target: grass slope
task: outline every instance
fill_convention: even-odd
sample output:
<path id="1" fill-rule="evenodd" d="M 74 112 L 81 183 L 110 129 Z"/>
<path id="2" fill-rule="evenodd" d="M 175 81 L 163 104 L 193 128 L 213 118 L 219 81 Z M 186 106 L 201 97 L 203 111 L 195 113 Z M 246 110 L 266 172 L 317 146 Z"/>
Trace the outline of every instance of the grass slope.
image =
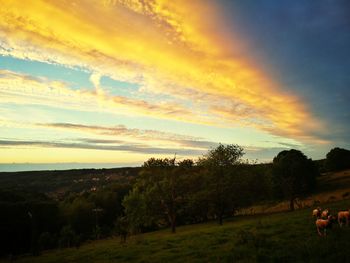
<path id="1" fill-rule="evenodd" d="M 296 203 L 296 209 L 308 207 L 312 207 L 320 205 L 326 208 L 325 204 L 327 203 L 339 201 L 350 198 L 350 169 L 341 171 L 325 173 L 317 178 L 317 187 L 316 192 L 309 196 L 299 199 L 299 203 L 300 207 Z M 248 215 L 266 213 L 271 213 L 288 211 L 290 204 L 289 200 L 284 201 L 278 201 L 266 202 L 262 204 L 258 204 L 247 208 L 241 209 L 238 213 L 241 215 Z"/>
<path id="2" fill-rule="evenodd" d="M 78 249 L 66 249 L 49 251 L 38 257 L 22 257 L 17 262 L 148 262 L 276 262 L 350 262 L 350 254 L 348 249 L 350 245 L 350 227 L 340 228 L 335 224 L 326 237 L 319 237 L 316 232 L 315 223 L 311 215 L 310 209 L 302 209 L 294 212 L 289 212 L 267 215 L 238 217 L 219 226 L 213 222 L 207 224 L 179 227 L 177 234 L 171 234 L 169 230 L 164 230 L 131 237 L 126 244 L 120 244 L 119 238 L 98 241 L 83 245 Z M 335 215 L 338 210 L 350 207 L 350 199 L 334 203 L 326 204 Z"/>
<path id="3" fill-rule="evenodd" d="M 333 191 L 339 190 L 350 189 L 350 169 L 346 169 L 348 170 L 344 170 L 336 172 L 330 172 L 322 174 L 318 179 L 318 186 L 317 188 L 318 192 Z"/>

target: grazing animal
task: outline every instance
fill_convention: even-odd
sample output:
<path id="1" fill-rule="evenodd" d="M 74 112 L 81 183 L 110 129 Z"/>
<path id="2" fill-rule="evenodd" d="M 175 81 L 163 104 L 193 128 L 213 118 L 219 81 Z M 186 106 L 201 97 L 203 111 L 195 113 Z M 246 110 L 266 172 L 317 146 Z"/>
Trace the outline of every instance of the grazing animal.
<path id="1" fill-rule="evenodd" d="M 326 235 L 327 233 L 327 229 L 331 228 L 333 223 L 334 219 L 330 214 L 327 219 L 317 219 L 316 221 L 316 225 L 317 231 L 320 236 Z"/>
<path id="2" fill-rule="evenodd" d="M 349 226 L 350 214 L 350 210 L 345 210 L 347 211 L 339 211 L 338 214 L 338 222 L 340 226 L 341 228 L 344 221 L 346 222 L 346 226 Z"/>
<path id="3" fill-rule="evenodd" d="M 329 209 L 324 209 L 326 210 L 322 211 L 321 218 L 326 219 L 327 219 L 330 214 Z"/>
<path id="4" fill-rule="evenodd" d="M 322 217 L 321 216 L 321 208 L 320 207 L 316 207 L 318 208 L 314 209 L 312 213 L 313 217 L 318 218 Z"/>

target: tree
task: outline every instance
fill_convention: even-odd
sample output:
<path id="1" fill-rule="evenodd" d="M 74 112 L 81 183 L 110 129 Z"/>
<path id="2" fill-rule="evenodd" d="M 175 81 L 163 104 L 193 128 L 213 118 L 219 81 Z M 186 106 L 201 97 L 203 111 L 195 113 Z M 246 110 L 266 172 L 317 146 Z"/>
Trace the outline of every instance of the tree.
<path id="1" fill-rule="evenodd" d="M 193 160 L 186 160 L 177 163 L 175 159 L 159 159 L 151 158 L 143 164 L 142 169 L 137 179 L 133 189 L 124 200 L 123 204 L 125 207 L 126 215 L 129 220 L 131 225 L 135 226 L 150 225 L 156 221 L 160 222 L 165 217 L 171 227 L 172 233 L 176 233 L 176 222 L 179 209 L 184 200 L 185 191 L 186 187 L 185 182 L 185 178 L 189 169 L 193 166 Z M 138 203 L 138 207 L 134 205 Z"/>
<path id="2" fill-rule="evenodd" d="M 61 212 L 65 219 L 67 224 L 69 224 L 76 233 L 84 238 L 90 237 L 93 233 L 94 229 L 96 229 L 96 224 L 95 215 L 93 209 L 95 208 L 95 204 L 81 196 L 74 198 L 71 204 L 70 201 L 62 202 L 60 206 Z"/>
<path id="3" fill-rule="evenodd" d="M 227 210 L 232 208 L 232 205 L 237 202 L 240 194 L 237 193 L 238 189 L 233 189 L 238 181 L 237 165 L 241 162 L 241 157 L 244 155 L 243 148 L 237 145 L 220 145 L 214 149 L 208 151 L 208 153 L 198 160 L 198 165 L 202 167 L 207 176 L 206 177 L 207 184 L 206 189 L 209 202 L 212 204 L 214 212 L 218 219 L 220 225 L 222 225 L 224 215 Z"/>
<path id="4" fill-rule="evenodd" d="M 350 151 L 348 150 L 336 147 L 331 150 L 330 151 L 326 156 L 326 167 L 328 171 L 336 171 L 348 168 L 350 168 Z"/>
<path id="5" fill-rule="evenodd" d="M 125 209 L 126 219 L 128 223 L 130 232 L 134 233 L 143 232 L 150 229 L 154 229 L 160 216 L 155 204 L 150 196 L 146 191 L 145 186 L 144 188 L 139 180 L 139 183 L 134 185 L 133 189 L 124 198 L 122 204 Z"/>
<path id="6" fill-rule="evenodd" d="M 128 223 L 129 223 L 126 217 L 124 216 L 120 216 L 122 217 L 118 217 L 115 223 L 115 225 L 114 229 L 116 234 L 120 236 L 121 240 L 119 241 L 122 243 L 126 243 L 127 236 L 129 232 L 129 227 Z"/>
<path id="7" fill-rule="evenodd" d="M 59 244 L 60 242 L 60 247 L 66 247 L 79 246 L 80 240 L 79 236 L 76 233 L 71 226 L 72 225 L 67 225 L 63 227 L 60 232 L 60 237 Z"/>
<path id="8" fill-rule="evenodd" d="M 309 159 L 299 150 L 292 149 L 290 150 L 285 150 L 279 153 L 273 160 L 273 180 L 275 191 L 278 197 L 287 198 L 290 202 L 290 210 L 294 210 L 294 202 L 296 198 L 302 195 L 309 193 L 314 189 L 316 182 L 316 178 L 319 172 L 314 164 L 311 159 Z"/>

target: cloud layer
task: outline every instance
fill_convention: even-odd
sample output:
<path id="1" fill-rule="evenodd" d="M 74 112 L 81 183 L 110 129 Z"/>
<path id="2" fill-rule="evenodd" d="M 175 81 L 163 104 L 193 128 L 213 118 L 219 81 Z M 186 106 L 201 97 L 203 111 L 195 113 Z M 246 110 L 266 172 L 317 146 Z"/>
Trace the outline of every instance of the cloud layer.
<path id="1" fill-rule="evenodd" d="M 84 142 L 86 143 L 79 142 L 69 143 L 63 142 L 41 141 L 36 141 L 32 140 L 28 141 L 20 140 L 0 140 L 0 147 L 27 147 L 54 148 L 63 148 L 67 149 L 71 148 L 78 149 L 101 150 L 105 151 L 132 152 L 146 154 L 163 154 L 170 155 L 177 154 L 182 155 L 193 156 L 203 154 L 203 150 L 186 149 L 170 148 L 151 147 L 148 145 L 107 145 L 99 143 L 92 143 Z"/>
<path id="2" fill-rule="evenodd" d="M 98 110 L 127 115 L 140 115 L 158 117 L 156 118 L 176 119 L 191 122 L 205 123 L 209 121 L 204 118 L 191 118 L 195 113 L 183 106 L 166 102 L 157 104 L 143 100 L 120 96 L 109 95 L 99 87 L 94 91 L 83 89 L 71 89 L 68 84 L 61 81 L 54 81 L 44 78 L 32 77 L 32 76 L 0 69 L 0 103 L 28 104 L 41 105 L 75 110 L 94 111 Z"/>
<path id="3" fill-rule="evenodd" d="M 86 1 L 82 2 L 62 1 L 37 1 L 35 3 L 23 1 L 5 1 L 0 7 L 0 54 L 23 59 L 34 60 L 78 68 L 92 72 L 91 80 L 95 85 L 95 91 L 73 90 L 63 83 L 16 75 L 16 73 L 5 71 L 0 72 L 2 100 L 18 103 L 56 104 L 59 99 L 61 106 L 87 110 L 91 105 L 123 114 L 136 114 L 210 125 L 249 126 L 277 135 L 304 141 L 321 141 L 314 131 L 322 130 L 322 124 L 310 114 L 304 102 L 294 94 L 284 92 L 282 87 L 262 70 L 263 66 L 233 54 L 240 54 L 242 43 L 238 36 L 219 35 L 220 29 L 224 21 L 220 20 L 217 7 L 208 1 L 166 1 L 162 0 L 146 1 Z M 120 96 L 113 96 L 105 92 L 99 82 L 101 76 L 108 76 L 114 79 L 138 84 L 141 88 L 139 92 L 172 97 L 170 101 L 153 102 Z"/>

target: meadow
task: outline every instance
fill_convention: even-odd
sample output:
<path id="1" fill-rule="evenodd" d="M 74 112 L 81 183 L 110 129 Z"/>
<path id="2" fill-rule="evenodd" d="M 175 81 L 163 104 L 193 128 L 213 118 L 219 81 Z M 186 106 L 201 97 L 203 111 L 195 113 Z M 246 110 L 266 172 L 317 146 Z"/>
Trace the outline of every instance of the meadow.
<path id="1" fill-rule="evenodd" d="M 292 212 L 284 212 L 271 214 L 250 216 L 241 216 L 225 221 L 223 226 L 219 226 L 216 222 L 178 227 L 176 234 L 171 234 L 169 229 L 142 234 L 129 237 L 126 243 L 121 243 L 118 237 L 87 243 L 78 248 L 59 249 L 45 252 L 39 257 L 25 256 L 18 258 L 18 262 L 135 262 L 350 262 L 350 256 L 348 250 L 350 246 L 350 227 L 339 227 L 336 223 L 328 232 L 328 236 L 321 237 L 316 233 L 315 221 L 312 217 L 310 207 Z M 333 214 L 342 209 L 350 207 L 350 199 L 321 205 L 329 208 Z"/>

